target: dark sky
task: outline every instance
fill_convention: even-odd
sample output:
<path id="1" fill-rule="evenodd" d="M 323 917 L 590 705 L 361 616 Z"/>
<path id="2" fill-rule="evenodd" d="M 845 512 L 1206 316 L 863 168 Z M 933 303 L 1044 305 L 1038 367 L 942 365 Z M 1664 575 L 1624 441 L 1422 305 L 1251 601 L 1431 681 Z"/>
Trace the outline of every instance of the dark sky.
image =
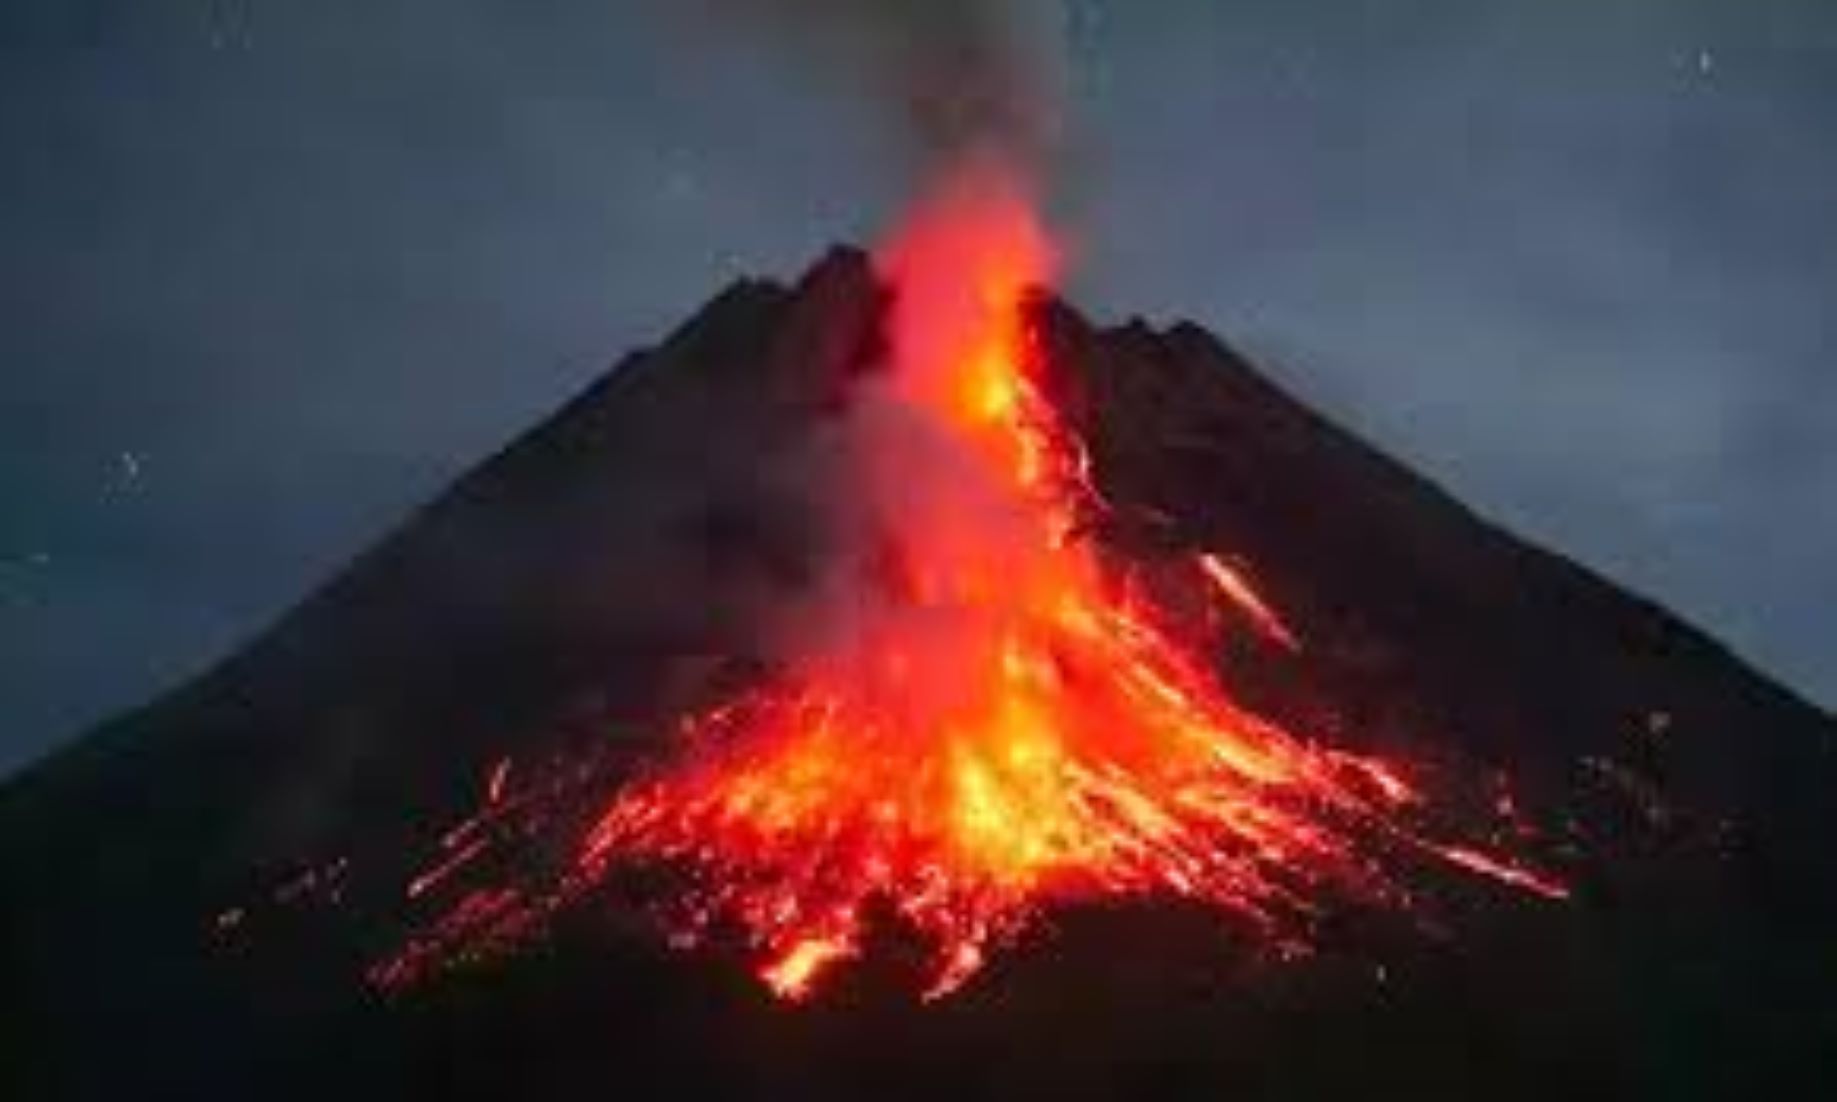
<path id="1" fill-rule="evenodd" d="M 0 15 L 0 770 L 198 669 L 257 630 L 441 485 L 742 273 L 793 274 L 829 241 L 871 235 L 902 194 L 900 141 L 881 114 L 784 45 L 692 23 L 663 0 L 7 0 Z M 1823 0 L 1117 0 L 1078 4 L 1070 19 L 1072 149 L 1056 185 L 1078 264 L 1071 293 L 1098 315 L 1193 316 L 1265 360 L 1287 386 L 1438 478 L 1483 511 L 1675 607 L 1818 700 L 1837 700 L 1837 5 Z"/>

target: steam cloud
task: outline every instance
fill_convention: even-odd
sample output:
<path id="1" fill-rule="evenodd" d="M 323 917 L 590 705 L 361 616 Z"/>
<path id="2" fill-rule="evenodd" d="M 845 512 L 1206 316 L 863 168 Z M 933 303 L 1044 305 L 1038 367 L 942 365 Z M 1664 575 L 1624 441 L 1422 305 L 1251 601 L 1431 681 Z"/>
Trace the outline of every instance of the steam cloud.
<path id="1" fill-rule="evenodd" d="M 795 47 L 809 50 L 818 69 L 848 77 L 890 108 L 924 160 L 954 160 L 973 155 L 995 155 L 1019 165 L 1038 167 L 1053 155 L 1061 139 L 1067 37 L 1064 12 L 1057 0 L 706 0 L 718 14 L 763 24 L 781 33 Z"/>

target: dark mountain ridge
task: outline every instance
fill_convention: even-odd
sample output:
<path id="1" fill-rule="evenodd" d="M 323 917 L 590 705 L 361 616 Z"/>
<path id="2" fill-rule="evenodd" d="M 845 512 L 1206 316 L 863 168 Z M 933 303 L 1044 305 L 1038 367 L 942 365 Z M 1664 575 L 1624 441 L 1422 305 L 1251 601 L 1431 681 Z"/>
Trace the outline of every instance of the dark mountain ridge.
<path id="1" fill-rule="evenodd" d="M 105 726 L 0 790 L 7 1075 L 29 1096 L 538 1095 L 664 1086 L 729 1094 L 1212 1092 L 1262 1096 L 1546 1097 L 1550 1092 L 1722 1098 L 1814 1087 L 1837 1048 L 1836 723 L 1664 610 L 1491 525 L 1418 476 L 1304 408 L 1202 328 L 1097 327 L 1056 299 L 1033 306 L 1052 399 L 1089 447 L 1097 489 L 1116 507 L 1093 537 L 1141 559 L 1211 548 L 1242 555 L 1309 644 L 1299 673 L 1251 653 L 1217 655 L 1219 668 L 1263 707 L 1352 744 L 1500 772 L 1570 840 L 1577 900 L 1557 909 L 1475 896 L 1451 937 L 1361 951 L 1222 981 L 1194 964 L 1194 925 L 1181 913 L 1075 915 L 950 1004 L 919 1010 L 871 970 L 810 1010 L 779 1009 L 723 964 L 666 956 L 601 916 L 568 918 L 548 945 L 383 1006 L 358 982 L 367 954 L 400 931 L 399 891 L 417 843 L 468 811 L 492 762 L 601 748 L 634 752 L 759 646 L 749 625 L 809 568 L 808 490 L 775 475 L 875 359 L 887 293 L 860 252 L 835 250 L 793 287 L 742 281 L 657 347 L 634 354 L 553 417 L 466 476 L 243 650 L 191 684 Z M 282 914 L 226 942 L 210 917 L 334 858 L 351 862 L 335 906 Z"/>

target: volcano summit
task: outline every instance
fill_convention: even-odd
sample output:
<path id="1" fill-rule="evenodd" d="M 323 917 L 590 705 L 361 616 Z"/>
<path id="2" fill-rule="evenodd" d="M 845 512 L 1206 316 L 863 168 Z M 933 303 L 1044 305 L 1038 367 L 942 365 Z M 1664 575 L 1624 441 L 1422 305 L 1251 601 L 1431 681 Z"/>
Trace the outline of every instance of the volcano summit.
<path id="1" fill-rule="evenodd" d="M 1012 210 L 963 209 L 950 196 L 875 260 L 838 249 L 791 287 L 745 281 L 469 475 L 236 657 L 27 773 L 0 794 L 9 1068 L 27 1095 L 543 1097 L 622 1089 L 772 1096 L 1228 1093 L 1240 1097 L 1736 1096 L 1814 1084 L 1837 1038 L 1837 861 L 1837 725 L 1663 611 L 1490 526 L 1432 486 L 1300 406 L 1200 328 L 1099 327 L 1030 286 L 1050 277 L 1050 251 Z"/>

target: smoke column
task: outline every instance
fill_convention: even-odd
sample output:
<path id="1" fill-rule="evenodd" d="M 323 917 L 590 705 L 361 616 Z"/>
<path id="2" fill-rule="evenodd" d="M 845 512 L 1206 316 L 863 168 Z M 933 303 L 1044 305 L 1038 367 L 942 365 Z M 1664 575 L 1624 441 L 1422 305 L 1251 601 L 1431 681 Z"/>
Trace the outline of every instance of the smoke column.
<path id="1" fill-rule="evenodd" d="M 997 551 L 1030 554 L 1035 502 L 1019 500 L 1005 480 L 990 477 L 985 457 L 970 453 L 944 409 L 957 413 L 960 361 L 974 356 L 1024 286 L 1052 280 L 1060 251 L 1039 216 L 1039 201 L 1062 142 L 1068 28 L 1060 0 L 700 0 L 714 27 L 753 35 L 781 47 L 818 86 L 865 98 L 910 157 L 914 196 L 874 258 L 880 275 L 897 293 L 888 319 L 887 370 L 855 386 L 847 415 L 834 423 L 802 482 L 824 527 L 828 555 L 816 586 L 766 630 L 779 654 L 804 667 L 851 660 L 923 637 L 932 652 L 974 651 L 982 613 L 938 601 L 917 602 L 889 577 L 941 566 L 966 551 L 983 560 Z M 969 548 L 948 546 L 952 532 L 970 537 Z"/>
<path id="2" fill-rule="evenodd" d="M 708 11 L 737 24 L 767 27 L 794 49 L 805 51 L 817 72 L 837 75 L 887 107 L 891 122 L 910 137 L 922 179 L 929 179 L 962 159 L 997 158 L 1025 176 L 1037 176 L 1057 151 L 1064 132 L 1062 108 L 1067 77 L 1066 16 L 1057 0 L 703 0 Z"/>

